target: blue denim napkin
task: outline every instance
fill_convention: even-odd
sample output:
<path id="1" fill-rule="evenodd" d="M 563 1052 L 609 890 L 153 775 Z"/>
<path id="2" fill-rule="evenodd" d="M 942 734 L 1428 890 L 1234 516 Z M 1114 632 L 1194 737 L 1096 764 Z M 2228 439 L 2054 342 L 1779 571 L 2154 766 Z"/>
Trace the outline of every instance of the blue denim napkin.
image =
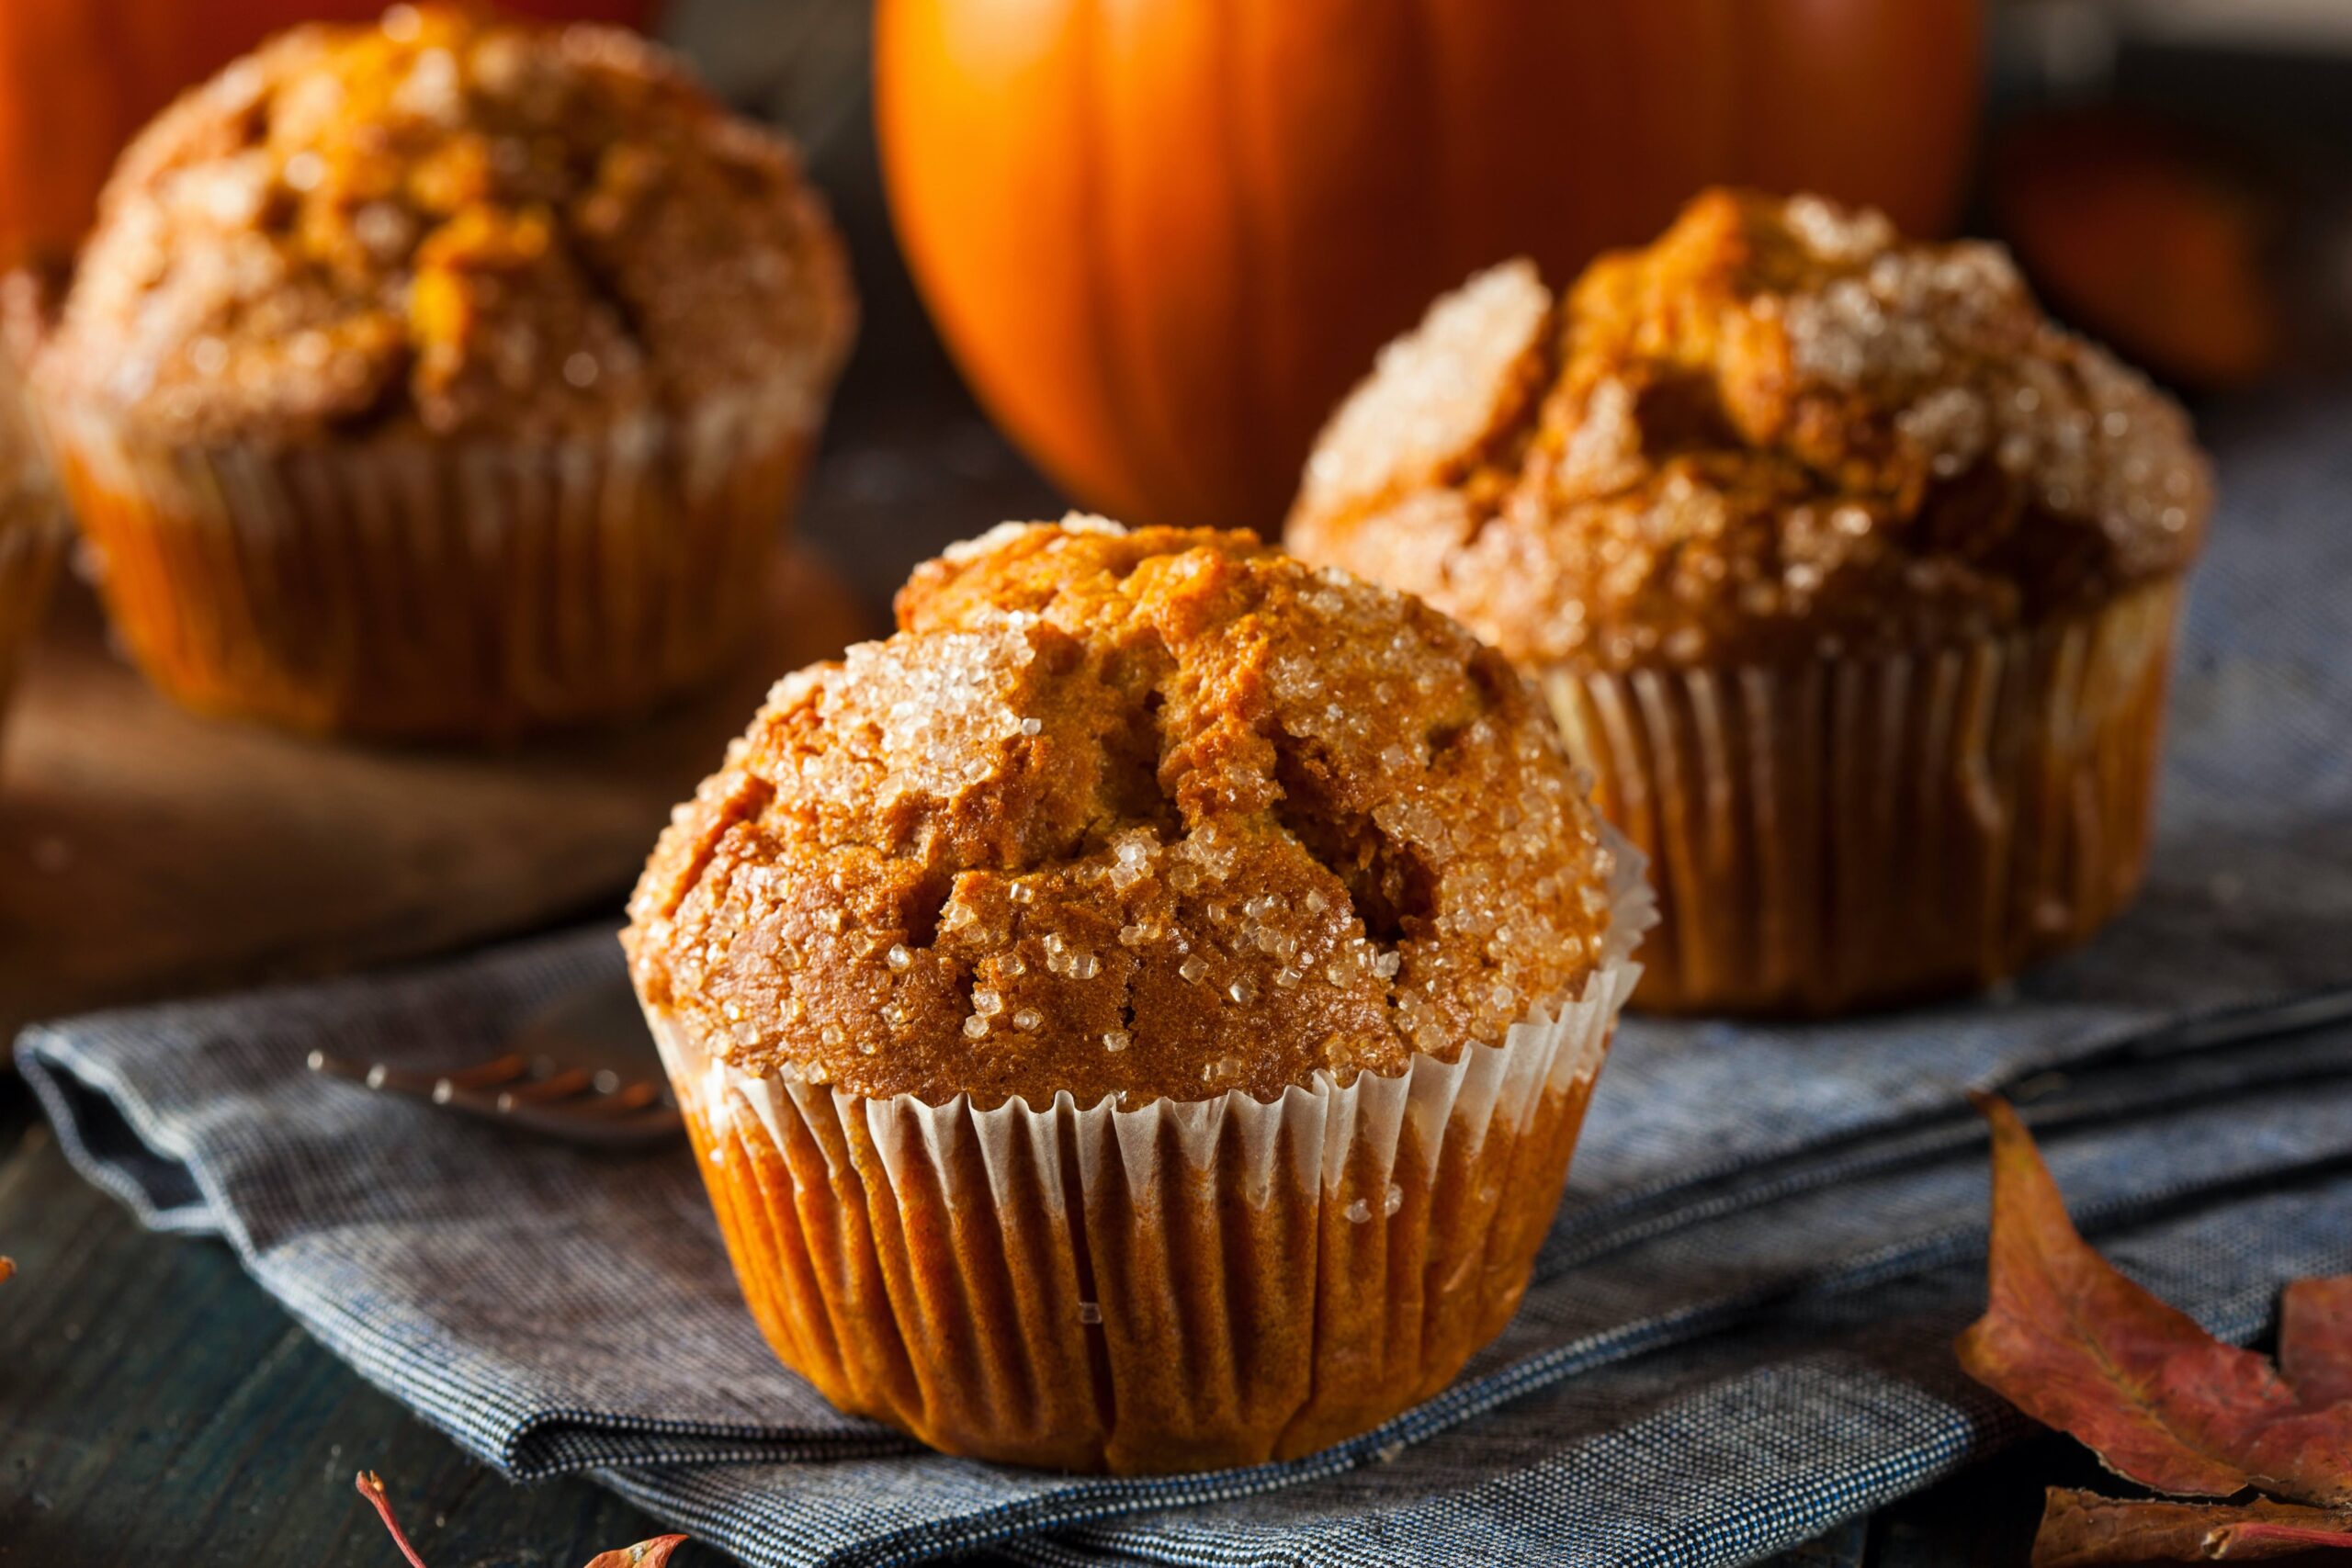
<path id="1" fill-rule="evenodd" d="M 312 1333 L 471 1450 L 517 1477 L 582 1471 L 753 1564 L 909 1562 L 989 1547 L 1035 1563 L 1720 1563 L 1763 1556 L 1935 1479 L 2015 1434 L 2018 1419 L 1956 1372 L 1949 1339 L 1982 1305 L 1984 1151 L 1963 1089 L 1999 1085 L 2027 1105 L 2075 1211 L 2124 1267 L 2228 1337 L 2262 1334 L 2287 1278 L 2352 1269 L 2352 398 L 2240 409 L 2216 433 L 2225 502 L 2189 603 L 2154 868 L 2146 896 L 2098 942 L 1995 998 L 1808 1028 L 1629 1021 L 1601 1082 L 1561 1215 L 1518 1319 L 1442 1395 L 1360 1439 L 1294 1463 L 1153 1482 L 1068 1477 L 943 1458 L 832 1409 L 772 1359 L 736 1296 L 696 1174 L 683 1151 L 618 1159 L 501 1140 L 424 1108 L 360 1095 L 300 1069 L 311 1047 L 430 1066 L 481 1053 L 542 999 L 619 970 L 610 931 L 574 933 L 404 975 L 96 1016 L 27 1031 L 17 1056 L 79 1168 L 159 1228 L 220 1235 Z"/>

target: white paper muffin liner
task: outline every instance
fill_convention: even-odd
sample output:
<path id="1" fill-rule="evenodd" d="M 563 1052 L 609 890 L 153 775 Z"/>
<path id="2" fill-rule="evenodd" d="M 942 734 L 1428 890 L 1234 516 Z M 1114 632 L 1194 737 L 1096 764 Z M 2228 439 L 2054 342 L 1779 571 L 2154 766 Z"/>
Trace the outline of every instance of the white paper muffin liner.
<path id="1" fill-rule="evenodd" d="M 1133 1472 L 1208 1468 L 1305 1453 L 1364 1430 L 1435 1393 L 1511 1317 L 1555 1208 L 1587 1100 L 1640 967 L 1629 956 L 1653 916 L 1637 854 L 1610 835 L 1618 858 L 1603 962 L 1574 999 L 1513 1026 L 1500 1043 L 1468 1043 L 1451 1063 L 1423 1055 L 1395 1077 L 1363 1074 L 1343 1087 L 1326 1072 L 1265 1103 L 1238 1091 L 1200 1101 L 1080 1107 L 1065 1092 L 1045 1107 L 866 1099 L 784 1072 L 741 1072 L 665 1009 L 647 1011 L 694 1136 L 746 1298 L 778 1353 L 842 1408 L 888 1419 L 945 1450 L 1055 1467 Z"/>
<path id="2" fill-rule="evenodd" d="M 2146 860 L 2172 639 L 2183 586 L 2176 576 L 2129 591 L 2102 609 L 2029 630 L 1889 657 L 1826 659 L 1796 666 L 1548 673 L 1543 684 L 1571 750 L 1594 772 L 1602 811 L 1650 858 L 1662 922 L 1645 945 L 1637 1008 L 1691 1012 L 1828 1012 L 1990 984 L 2041 956 L 2084 942 L 2136 891 Z"/>
<path id="3" fill-rule="evenodd" d="M 794 503 L 820 425 L 821 403 L 797 382 L 710 400 L 683 418 L 641 417 L 598 434 L 538 444 L 415 439 L 193 446 L 151 441 L 96 407 L 50 407 L 47 427 L 67 491 L 96 553 L 103 593 L 123 643 L 158 686 L 190 706 L 311 730 L 401 738 L 468 738 L 639 713 L 717 672 L 743 644 L 761 608 L 771 552 Z"/>

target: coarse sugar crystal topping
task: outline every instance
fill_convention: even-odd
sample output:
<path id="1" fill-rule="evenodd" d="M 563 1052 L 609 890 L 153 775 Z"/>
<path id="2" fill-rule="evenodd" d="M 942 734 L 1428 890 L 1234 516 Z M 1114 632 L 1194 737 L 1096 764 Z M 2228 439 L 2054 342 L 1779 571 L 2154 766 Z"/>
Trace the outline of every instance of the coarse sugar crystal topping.
<path id="1" fill-rule="evenodd" d="M 300 27 L 277 37 L 167 107 L 120 156 L 40 372 L 51 394 L 98 403 L 171 440 L 289 444 L 335 436 L 556 438 L 715 406 L 755 401 L 812 419 L 847 350 L 855 311 L 845 258 L 831 222 L 781 138 L 728 111 L 661 48 L 621 28 L 540 25 L 469 6 L 394 6 L 379 25 Z"/>
<path id="2" fill-rule="evenodd" d="M 1991 244 L 1905 243 L 1883 216 L 1823 201 L 1718 191 L 1701 196 L 1655 245 L 1600 258 L 1557 300 L 1522 263 L 1484 274 L 1433 307 L 1419 328 L 1390 348 L 1323 434 L 1288 530 L 1299 553 L 1422 595 L 1525 662 L 1597 668 L 1788 661 L 1937 646 L 2097 608 L 2132 584 L 2182 570 L 2197 549 L 2211 501 L 2209 469 L 2180 409 L 2136 373 L 2043 318 L 2005 252 Z"/>
<path id="3" fill-rule="evenodd" d="M 628 946 L 645 995 L 687 1018 L 741 1066 L 809 1071 L 853 1093 L 1001 1100 L 1195 1099 L 1238 1089 L 1266 1099 L 1321 1073 L 1397 1072 L 1417 1050 L 1448 1056 L 1577 991 L 1602 957 L 1611 870 L 1581 780 L 1526 682 L 1455 625 L 1397 594 L 1284 558 L 1241 533 L 1037 526 L 999 531 L 919 570 L 899 600 L 899 633 L 778 685 L 749 733 L 665 833 L 632 902 Z"/>

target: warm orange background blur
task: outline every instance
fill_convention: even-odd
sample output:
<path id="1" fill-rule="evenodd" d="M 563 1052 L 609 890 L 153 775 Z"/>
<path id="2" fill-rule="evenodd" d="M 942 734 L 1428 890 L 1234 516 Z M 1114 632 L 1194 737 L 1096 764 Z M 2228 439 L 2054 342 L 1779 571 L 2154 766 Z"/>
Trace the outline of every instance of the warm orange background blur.
<path id="1" fill-rule="evenodd" d="M 1314 432 L 1379 347 L 1476 269 L 1524 254 L 1561 283 L 1602 248 L 1646 242 L 1698 188 L 1730 182 L 1881 206 L 1912 232 L 1939 233 L 1957 217 L 1976 130 L 1981 91 L 1979 0 L 1496 0 L 1442 6 L 1297 0 L 1239 7 L 1167 0 L 1106 6 L 1072 0 L 879 0 L 874 34 L 876 128 L 899 241 L 944 337 L 992 417 L 1080 502 L 1134 524 L 1278 525 Z"/>
<path id="2" fill-rule="evenodd" d="M 385 0 L 6 0 L 0 4 L 0 266 L 66 255 L 87 223 L 96 197 L 120 146 L 170 98 L 275 31 L 304 19 L 363 19 L 381 14 Z M 506 8 L 540 16 L 646 23 L 654 7 L 651 0 L 504 0 Z"/>

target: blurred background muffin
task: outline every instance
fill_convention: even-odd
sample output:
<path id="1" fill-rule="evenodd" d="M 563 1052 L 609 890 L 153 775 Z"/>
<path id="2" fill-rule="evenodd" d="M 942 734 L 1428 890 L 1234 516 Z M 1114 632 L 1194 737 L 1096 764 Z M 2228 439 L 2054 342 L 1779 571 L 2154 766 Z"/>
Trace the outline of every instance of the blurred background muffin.
<path id="1" fill-rule="evenodd" d="M 212 0 L 198 6 L 176 0 L 18 0 L 0 8 L 0 265 L 49 264 L 69 257 L 95 215 L 96 197 L 121 147 L 176 95 L 277 32 L 300 22 L 373 20 L 384 8 L 382 0 Z M 659 10 L 653 0 L 504 0 L 499 10 L 553 20 L 594 20 L 649 29 Z"/>
<path id="2" fill-rule="evenodd" d="M 36 344 L 40 327 L 39 282 L 31 274 L 20 271 L 0 276 L 0 739 L 4 739 L 6 707 L 20 662 L 38 630 L 72 532 L 31 418 L 22 375 L 23 363 Z"/>
<path id="3" fill-rule="evenodd" d="M 1651 855 L 1665 917 L 1639 1001 L 1661 1010 L 1827 1011 L 1987 982 L 2090 934 L 2135 888 L 2144 856 L 2172 625 L 2211 500 L 2206 466 L 2177 406 L 2100 350 L 2048 324 L 1997 248 L 1905 244 L 1879 213 L 1716 191 L 1698 198 L 1655 246 L 1600 258 L 1560 303 L 1524 263 L 1498 267 L 1437 304 L 1333 419 L 1310 462 L 1288 535 L 1299 552 L 1424 595 L 1541 674 L 1573 748 L 1596 768 L 1603 810 Z"/>
<path id="4" fill-rule="evenodd" d="M 106 600 L 124 641 L 158 686 L 192 706 L 319 731 L 388 737 L 471 737 L 635 713 L 713 674 L 741 645 L 761 602 L 769 554 L 797 489 L 852 333 L 853 301 L 839 241 L 781 140 L 720 109 L 665 53 L 621 29 L 548 28 L 464 12 L 396 7 L 375 28 L 305 28 L 277 39 L 175 102 L 122 156 L 35 378 L 66 488 L 99 558 Z"/>
<path id="5" fill-rule="evenodd" d="M 1439 1389 L 1511 1316 L 1553 1211 L 1647 914 L 1637 874 L 1617 860 L 1534 691 L 1491 649 L 1412 600 L 1278 555 L 1245 533 L 1120 529 L 1077 519 L 1062 526 L 1006 527 L 919 569 L 899 600 L 899 634 L 787 678 L 660 841 L 633 899 L 627 943 L 748 1300 L 779 1354 L 843 1408 L 885 1418 L 945 1450 L 1058 1467 L 1136 1472 L 1204 1468 L 1302 1454 L 1365 1429 Z"/>

